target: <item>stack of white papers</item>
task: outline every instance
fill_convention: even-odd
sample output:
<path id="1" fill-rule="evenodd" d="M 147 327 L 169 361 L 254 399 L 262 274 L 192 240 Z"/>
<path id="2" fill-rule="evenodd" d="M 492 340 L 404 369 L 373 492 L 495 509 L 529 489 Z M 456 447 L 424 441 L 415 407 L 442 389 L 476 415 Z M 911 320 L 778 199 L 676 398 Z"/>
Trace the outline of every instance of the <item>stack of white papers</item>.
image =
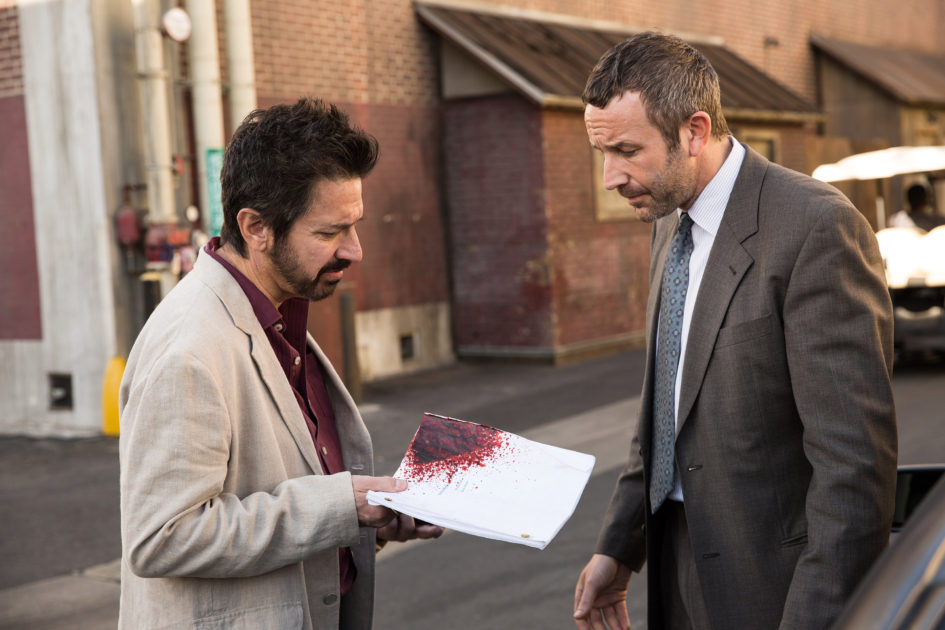
<path id="1" fill-rule="evenodd" d="M 487 426 L 428 413 L 424 416 L 404 458 L 393 477 L 408 480 L 408 489 L 398 493 L 369 492 L 367 496 L 371 505 L 381 505 L 440 526 L 478 536 L 544 549 L 572 515 L 589 478 L 595 462 L 594 456 L 539 443 Z"/>

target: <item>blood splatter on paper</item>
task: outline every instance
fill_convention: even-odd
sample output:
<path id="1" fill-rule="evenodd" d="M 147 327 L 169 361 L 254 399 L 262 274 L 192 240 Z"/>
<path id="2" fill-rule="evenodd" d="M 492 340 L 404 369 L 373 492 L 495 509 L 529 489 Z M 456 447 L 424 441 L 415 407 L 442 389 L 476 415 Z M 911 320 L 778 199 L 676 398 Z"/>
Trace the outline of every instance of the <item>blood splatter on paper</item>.
<path id="1" fill-rule="evenodd" d="M 450 483 L 457 473 L 487 466 L 508 455 L 511 447 L 508 443 L 507 434 L 492 427 L 430 414 L 425 414 L 405 456 L 400 472 L 407 480 L 420 481 L 439 481 Z"/>

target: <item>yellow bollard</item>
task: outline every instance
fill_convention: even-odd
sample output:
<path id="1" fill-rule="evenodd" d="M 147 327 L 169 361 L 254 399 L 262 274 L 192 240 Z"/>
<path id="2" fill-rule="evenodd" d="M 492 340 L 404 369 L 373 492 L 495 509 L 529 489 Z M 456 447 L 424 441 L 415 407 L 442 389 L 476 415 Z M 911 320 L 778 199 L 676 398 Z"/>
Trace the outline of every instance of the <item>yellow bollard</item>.
<path id="1" fill-rule="evenodd" d="M 118 398 L 120 385 L 125 367 L 125 360 L 121 357 L 113 357 L 108 363 L 103 380 L 102 394 L 103 416 L 102 430 L 104 435 L 117 437 L 120 431 L 119 426 L 119 415 Z"/>

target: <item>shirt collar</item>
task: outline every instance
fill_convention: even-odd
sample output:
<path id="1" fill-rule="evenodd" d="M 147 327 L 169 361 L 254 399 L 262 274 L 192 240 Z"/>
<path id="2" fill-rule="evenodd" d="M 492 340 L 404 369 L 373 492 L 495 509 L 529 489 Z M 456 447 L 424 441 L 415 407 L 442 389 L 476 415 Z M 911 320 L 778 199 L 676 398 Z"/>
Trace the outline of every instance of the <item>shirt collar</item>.
<path id="1" fill-rule="evenodd" d="M 282 320 L 282 315 L 256 285 L 237 269 L 218 254 L 217 250 L 221 245 L 221 240 L 218 235 L 209 240 L 205 247 L 205 251 L 225 268 L 233 277 L 243 290 L 252 307 L 257 319 L 264 330 Z"/>
<path id="2" fill-rule="evenodd" d="M 745 155 L 745 147 L 731 136 L 727 138 L 733 147 L 719 170 L 697 198 L 688 212 L 694 223 L 704 230 L 715 236 L 719 227 Z"/>

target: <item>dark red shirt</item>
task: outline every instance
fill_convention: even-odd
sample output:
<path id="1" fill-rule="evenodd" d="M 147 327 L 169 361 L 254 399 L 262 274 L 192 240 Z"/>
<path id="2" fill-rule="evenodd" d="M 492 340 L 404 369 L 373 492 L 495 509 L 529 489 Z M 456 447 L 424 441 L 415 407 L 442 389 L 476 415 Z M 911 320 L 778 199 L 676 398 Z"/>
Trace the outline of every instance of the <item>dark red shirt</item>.
<path id="1" fill-rule="evenodd" d="M 324 371 L 313 350 L 307 342 L 307 325 L 309 301 L 302 298 L 288 299 L 277 309 L 261 291 L 244 275 L 215 252 L 220 246 L 220 237 L 214 237 L 206 244 L 205 251 L 222 265 L 235 279 L 246 295 L 292 388 L 316 448 L 323 471 L 328 475 L 345 471 L 341 447 L 330 398 L 326 388 Z M 341 548 L 339 552 L 342 595 L 349 590 L 356 576 L 356 570 L 349 548 Z"/>

